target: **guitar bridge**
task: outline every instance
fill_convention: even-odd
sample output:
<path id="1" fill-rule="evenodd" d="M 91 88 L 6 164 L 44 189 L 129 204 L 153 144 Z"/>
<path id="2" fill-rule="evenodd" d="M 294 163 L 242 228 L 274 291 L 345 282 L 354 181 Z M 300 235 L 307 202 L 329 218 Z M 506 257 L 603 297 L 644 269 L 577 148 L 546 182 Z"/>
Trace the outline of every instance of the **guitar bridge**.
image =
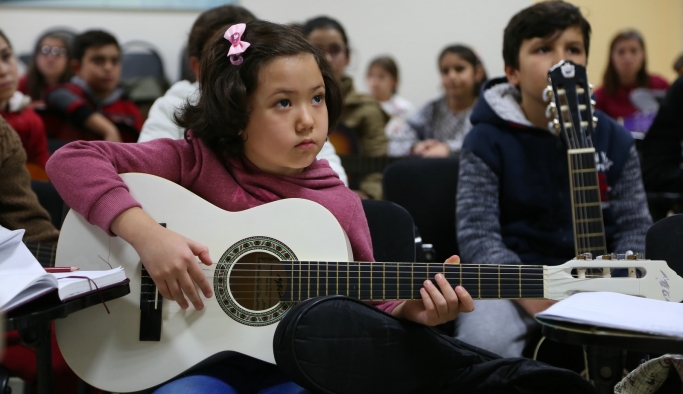
<path id="1" fill-rule="evenodd" d="M 145 267 L 141 263 L 141 277 L 140 300 L 140 314 L 139 341 L 160 341 L 162 321 L 163 296 L 159 294 L 155 284 Z M 161 223 L 162 227 L 166 227 L 166 223 Z"/>

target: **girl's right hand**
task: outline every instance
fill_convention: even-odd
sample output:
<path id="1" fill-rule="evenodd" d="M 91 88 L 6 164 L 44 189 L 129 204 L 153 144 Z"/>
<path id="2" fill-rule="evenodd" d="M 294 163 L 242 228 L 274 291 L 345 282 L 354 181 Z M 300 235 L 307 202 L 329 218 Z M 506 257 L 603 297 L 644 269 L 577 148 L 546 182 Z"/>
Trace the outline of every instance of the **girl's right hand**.
<path id="1" fill-rule="evenodd" d="M 207 247 L 161 226 L 141 209 L 136 207 L 126 210 L 115 218 L 111 226 L 112 231 L 130 243 L 138 253 L 145 267 L 155 283 L 158 290 L 166 299 L 175 300 L 183 310 L 189 307 L 187 298 L 197 310 L 203 309 L 204 305 L 195 286 L 195 282 L 206 298 L 210 298 L 212 294 L 212 288 L 196 258 L 209 267 L 212 263 Z"/>

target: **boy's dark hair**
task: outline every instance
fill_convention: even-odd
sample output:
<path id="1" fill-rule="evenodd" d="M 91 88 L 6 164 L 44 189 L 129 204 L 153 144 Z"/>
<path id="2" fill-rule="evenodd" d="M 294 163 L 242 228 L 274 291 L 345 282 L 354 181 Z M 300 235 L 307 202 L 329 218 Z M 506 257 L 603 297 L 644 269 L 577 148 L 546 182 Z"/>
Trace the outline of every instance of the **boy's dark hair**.
<path id="1" fill-rule="evenodd" d="M 72 51 L 70 43 L 70 38 L 64 34 L 57 32 L 51 31 L 45 33 L 39 37 L 35 44 L 31 62 L 28 68 L 27 75 L 27 87 L 28 95 L 34 100 L 41 100 L 44 90 L 47 86 L 44 75 L 37 69 L 36 58 L 41 48 L 42 41 L 48 38 L 60 40 L 66 51 L 67 66 L 65 67 L 64 71 L 56 83 L 68 83 L 73 75 L 73 70 L 68 64 L 72 54 Z"/>
<path id="2" fill-rule="evenodd" d="M 243 7 L 232 5 L 226 5 L 207 10 L 201 14 L 194 23 L 189 34 L 187 51 L 189 56 L 193 56 L 200 60 L 203 48 L 210 40 L 214 35 L 216 31 L 224 27 L 226 31 L 229 25 L 249 22 L 257 19 L 252 13 Z"/>
<path id="3" fill-rule="evenodd" d="M 308 37 L 314 30 L 319 29 L 332 29 L 338 31 L 341 35 L 343 40 L 346 47 L 346 52 L 347 56 L 349 55 L 348 40 L 346 33 L 342 25 L 336 20 L 332 18 L 325 16 L 321 16 L 310 19 L 303 24 L 302 29 L 304 36 Z"/>
<path id="4" fill-rule="evenodd" d="M 120 50 L 119 44 L 115 37 L 109 33 L 101 30 L 90 30 L 80 34 L 75 37 L 73 45 L 73 59 L 81 61 L 87 49 L 94 47 L 100 47 L 112 44 L 116 46 Z"/>
<path id="5" fill-rule="evenodd" d="M 320 69 L 325 84 L 325 101 L 328 113 L 328 132 L 333 131 L 340 116 L 343 103 L 341 88 L 324 54 L 313 45 L 295 28 L 264 21 L 255 20 L 247 23 L 242 39 L 250 43 L 250 47 L 242 54 L 243 62 L 239 65 L 233 65 L 227 55 L 231 46 L 230 42 L 223 37 L 224 31 L 218 31 L 205 48 L 201 62 L 199 83 L 200 89 L 200 100 L 194 105 L 187 101 L 181 113 L 175 115 L 174 119 L 179 126 L 191 131 L 220 157 L 227 156 L 241 156 L 244 151 L 244 143 L 239 133 L 246 128 L 249 121 L 248 100 L 258 86 L 259 71 L 270 62 L 278 58 L 308 54 L 312 55 Z"/>
<path id="6" fill-rule="evenodd" d="M 475 71 L 477 67 L 481 67 L 483 74 L 482 79 L 474 84 L 473 94 L 478 98 L 481 88 L 481 87 L 488 78 L 487 74 L 479 57 L 471 48 L 464 45 L 455 44 L 457 45 L 450 45 L 442 50 L 438 58 L 438 64 L 440 65 L 441 61 L 446 54 L 451 53 L 456 55 L 472 65 Z"/>
<path id="7" fill-rule="evenodd" d="M 522 10 L 512 17 L 504 31 L 503 48 L 503 57 L 505 65 L 519 70 L 519 52 L 523 41 L 534 38 L 546 38 L 563 31 L 570 27 L 579 27 L 583 35 L 586 57 L 589 52 L 591 28 L 589 23 L 583 16 L 577 7 L 563 1 L 547 1 L 535 4 Z"/>
<path id="8" fill-rule="evenodd" d="M 603 75 L 603 86 L 604 90 L 607 95 L 614 95 L 617 91 L 620 85 L 620 79 L 615 67 L 612 56 L 615 47 L 619 42 L 632 39 L 638 41 L 645 55 L 645 43 L 641 34 L 635 30 L 631 29 L 627 29 L 617 34 L 612 40 L 610 44 L 608 64 Z M 636 83 L 638 87 L 648 87 L 649 83 L 649 77 L 647 71 L 647 58 L 644 56 L 642 67 L 641 67 L 636 76 Z"/>

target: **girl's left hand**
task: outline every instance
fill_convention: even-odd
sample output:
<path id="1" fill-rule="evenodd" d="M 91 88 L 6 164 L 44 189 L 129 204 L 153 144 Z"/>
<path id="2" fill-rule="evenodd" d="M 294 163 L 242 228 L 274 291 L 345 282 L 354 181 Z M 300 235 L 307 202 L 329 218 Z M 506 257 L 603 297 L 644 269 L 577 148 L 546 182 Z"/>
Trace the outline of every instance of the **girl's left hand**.
<path id="1" fill-rule="evenodd" d="M 455 319 L 460 312 L 471 312 L 474 308 L 474 303 L 468 292 L 461 286 L 452 288 L 442 274 L 436 274 L 435 279 L 439 287 L 438 289 L 433 285 L 431 281 L 424 281 L 424 287 L 419 291 L 423 300 L 406 301 L 398 306 L 392 311 L 392 315 L 399 318 L 404 318 L 428 326 L 435 326 Z M 446 264 L 458 264 L 460 260 L 458 256 L 453 256 L 445 261 Z"/>

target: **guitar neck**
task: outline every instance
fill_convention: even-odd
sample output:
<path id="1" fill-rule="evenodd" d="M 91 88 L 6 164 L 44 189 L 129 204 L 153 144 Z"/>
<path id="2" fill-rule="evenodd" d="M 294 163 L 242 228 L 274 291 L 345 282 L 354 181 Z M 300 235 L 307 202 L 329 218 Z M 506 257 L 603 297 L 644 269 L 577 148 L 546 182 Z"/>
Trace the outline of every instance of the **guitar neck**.
<path id="1" fill-rule="evenodd" d="M 289 284 L 281 298 L 282 301 L 301 301 L 312 297 L 341 294 L 367 301 L 400 300 L 421 299 L 420 290 L 424 285 L 425 280 L 431 280 L 434 284 L 434 276 L 441 272 L 453 287 L 460 285 L 466 288 L 474 299 L 499 299 L 544 298 L 544 266 L 518 265 L 433 264 L 427 263 L 388 263 L 342 262 L 283 261 L 288 277 Z"/>
<path id="2" fill-rule="evenodd" d="M 595 255 L 603 255 L 607 253 L 599 185 L 595 159 L 595 148 L 568 149 L 569 172 L 574 236 L 576 254 L 591 253 Z"/>
<path id="3" fill-rule="evenodd" d="M 25 242 L 26 246 L 43 267 L 51 267 L 55 265 L 56 249 L 57 245 L 49 243 L 31 242 Z"/>

